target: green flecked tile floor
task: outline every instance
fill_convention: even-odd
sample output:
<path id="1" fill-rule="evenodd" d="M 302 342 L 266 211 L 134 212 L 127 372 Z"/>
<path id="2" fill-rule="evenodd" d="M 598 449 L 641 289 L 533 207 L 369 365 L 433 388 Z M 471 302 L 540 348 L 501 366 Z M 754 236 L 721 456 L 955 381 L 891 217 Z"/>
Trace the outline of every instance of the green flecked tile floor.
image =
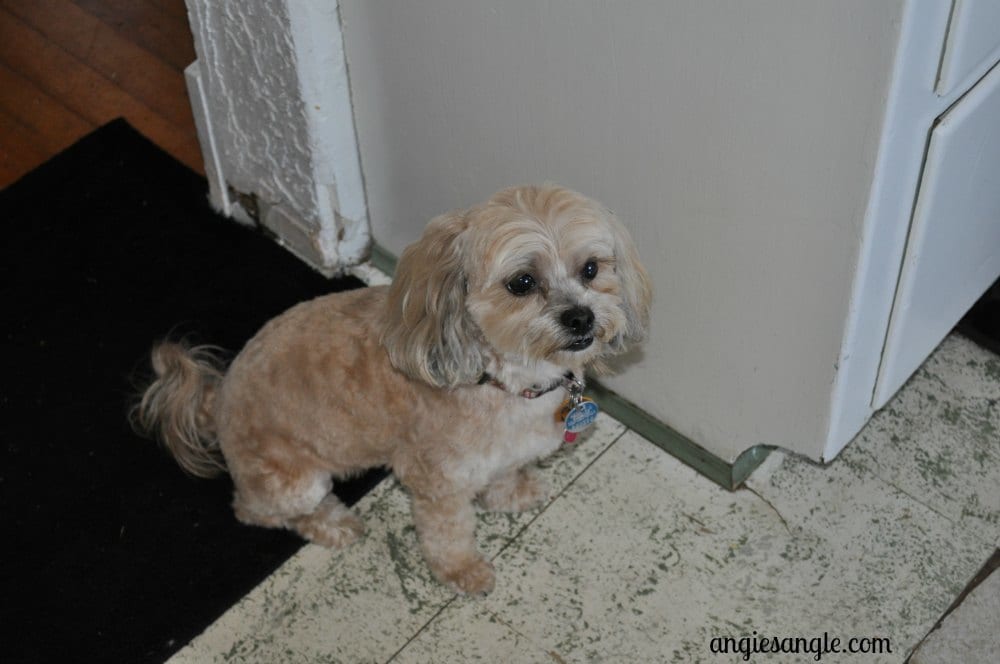
<path id="1" fill-rule="evenodd" d="M 607 416 L 589 437 L 544 464 L 555 497 L 541 509 L 517 516 L 483 515 L 477 537 L 496 565 L 497 589 L 485 600 L 456 597 L 433 582 L 418 553 L 404 491 L 387 481 L 357 506 L 369 529 L 363 541 L 340 553 L 309 545 L 171 660 L 175 662 L 702 662 L 745 661 L 741 653 L 714 654 L 725 638 L 766 637 L 822 639 L 878 638 L 883 653 L 823 655 L 821 661 L 904 662 L 1000 543 L 1000 359 L 953 334 L 836 461 L 825 468 L 780 452 L 773 453 L 740 490 L 727 493 Z M 753 654 L 751 662 L 817 661 L 814 654 L 779 655 Z"/>

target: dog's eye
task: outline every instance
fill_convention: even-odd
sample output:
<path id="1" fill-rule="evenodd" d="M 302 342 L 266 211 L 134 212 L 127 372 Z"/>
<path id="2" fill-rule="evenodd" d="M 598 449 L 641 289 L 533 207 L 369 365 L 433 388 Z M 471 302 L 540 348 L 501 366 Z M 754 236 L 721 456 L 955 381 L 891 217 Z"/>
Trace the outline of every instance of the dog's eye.
<path id="1" fill-rule="evenodd" d="M 589 281 L 594 279 L 598 273 L 598 264 L 594 261 L 588 261 L 583 267 L 581 271 L 581 277 L 585 280 Z"/>
<path id="2" fill-rule="evenodd" d="M 507 283 L 506 287 L 508 291 L 514 295 L 519 296 L 525 295 L 536 286 L 536 281 L 532 275 L 526 273 L 520 275 Z"/>

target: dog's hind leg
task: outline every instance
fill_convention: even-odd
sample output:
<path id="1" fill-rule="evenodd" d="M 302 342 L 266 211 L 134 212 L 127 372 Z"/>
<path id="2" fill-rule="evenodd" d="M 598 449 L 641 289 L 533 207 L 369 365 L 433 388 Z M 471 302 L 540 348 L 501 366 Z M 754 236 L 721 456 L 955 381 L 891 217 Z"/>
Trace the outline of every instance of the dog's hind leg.
<path id="1" fill-rule="evenodd" d="M 331 492 L 332 482 L 330 476 L 322 473 L 294 474 L 280 470 L 273 464 L 262 464 L 252 472 L 233 472 L 236 488 L 233 506 L 237 519 L 246 524 L 287 528 L 295 531 L 308 540 L 327 547 L 341 548 L 358 539 L 364 530 L 361 520 Z"/>
<path id="2" fill-rule="evenodd" d="M 320 503 L 312 513 L 290 519 L 290 527 L 307 539 L 318 544 L 333 548 L 341 548 L 357 540 L 364 532 L 363 522 L 331 492 Z"/>

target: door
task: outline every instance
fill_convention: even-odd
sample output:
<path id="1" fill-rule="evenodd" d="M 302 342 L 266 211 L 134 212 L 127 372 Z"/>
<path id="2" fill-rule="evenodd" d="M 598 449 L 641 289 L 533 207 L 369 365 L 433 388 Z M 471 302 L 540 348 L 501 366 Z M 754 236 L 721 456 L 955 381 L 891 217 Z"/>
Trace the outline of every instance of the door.
<path id="1" fill-rule="evenodd" d="M 932 133 L 895 298 L 873 405 L 879 409 L 917 368 L 1000 273 L 1000 65 L 995 65 L 986 76 L 941 116 Z"/>

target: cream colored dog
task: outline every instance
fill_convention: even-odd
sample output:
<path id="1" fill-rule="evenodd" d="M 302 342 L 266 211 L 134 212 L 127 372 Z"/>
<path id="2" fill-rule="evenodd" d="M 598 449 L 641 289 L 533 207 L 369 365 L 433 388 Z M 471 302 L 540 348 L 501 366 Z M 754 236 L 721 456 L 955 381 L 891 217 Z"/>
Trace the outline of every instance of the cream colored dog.
<path id="1" fill-rule="evenodd" d="M 648 277 L 623 226 L 601 205 L 568 189 L 547 185 L 505 189 L 484 204 L 433 219 L 418 242 L 403 252 L 392 287 L 373 287 L 325 296 L 296 306 L 266 324 L 224 372 L 210 349 L 167 342 L 154 347 L 152 361 L 157 376 L 136 410 L 136 420 L 147 432 L 157 432 L 183 468 L 200 477 L 228 470 L 235 485 L 234 510 L 242 523 L 293 529 L 316 544 L 342 547 L 362 534 L 362 522 L 331 493 L 332 481 L 377 466 L 389 467 L 410 494 L 419 543 L 435 577 L 465 594 L 489 593 L 494 584 L 494 570 L 475 545 L 475 501 L 488 510 L 521 511 L 545 501 L 548 491 L 532 469 L 533 462 L 555 451 L 563 441 L 564 425 L 555 415 L 567 397 L 569 377 L 604 368 L 604 360 L 645 336 L 651 295 Z"/>

